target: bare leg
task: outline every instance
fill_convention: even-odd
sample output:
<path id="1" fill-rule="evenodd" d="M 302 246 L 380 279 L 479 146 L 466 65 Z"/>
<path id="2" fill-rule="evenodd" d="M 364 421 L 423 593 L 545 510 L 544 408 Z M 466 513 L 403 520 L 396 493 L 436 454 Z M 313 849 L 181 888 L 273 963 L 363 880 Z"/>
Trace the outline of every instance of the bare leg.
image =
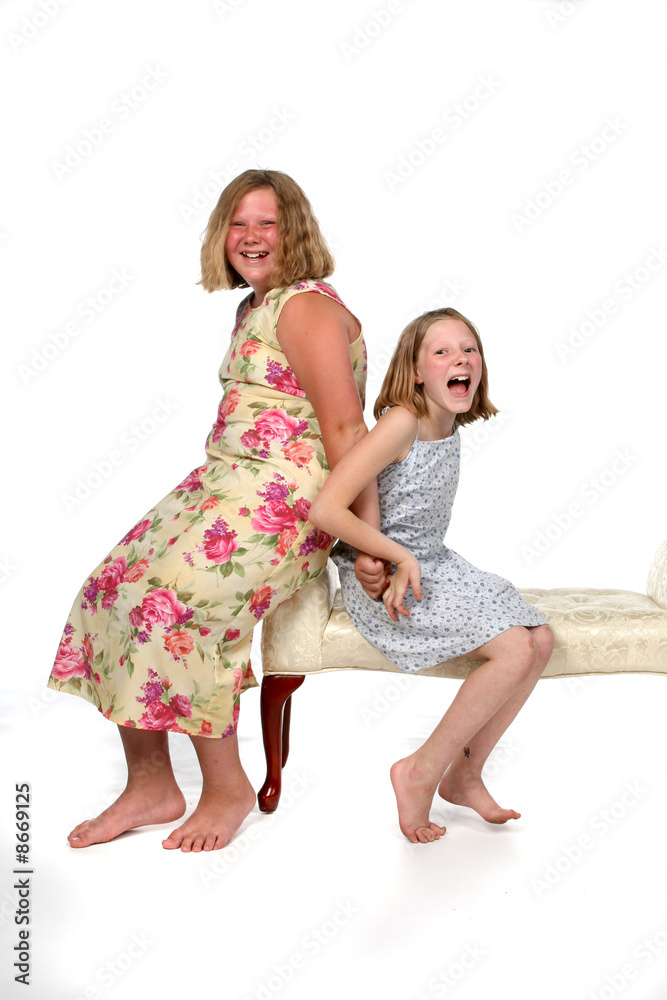
<path id="1" fill-rule="evenodd" d="M 517 697 L 517 704 L 512 719 L 537 681 L 538 645 L 527 628 L 513 627 L 474 651 L 479 655 L 488 657 L 487 662 L 478 667 L 464 682 L 443 718 L 421 748 L 411 755 L 395 763 L 391 769 L 391 779 L 397 798 L 401 831 L 413 842 L 428 842 L 442 835 L 445 829 L 430 822 L 429 812 L 433 796 L 444 772 L 458 753 L 463 754 L 463 748 L 471 745 L 473 739 L 510 699 Z M 505 728 L 511 721 L 508 710 Z"/>
<path id="2" fill-rule="evenodd" d="M 176 783 L 169 755 L 167 732 L 148 731 L 118 726 L 127 762 L 128 776 L 126 788 L 115 802 L 96 818 L 79 824 L 67 837 L 73 848 L 87 847 L 92 844 L 108 842 L 131 828 L 151 824 L 170 822 L 182 815 L 185 810 L 185 800 Z"/>
<path id="3" fill-rule="evenodd" d="M 233 735 L 225 738 L 191 737 L 201 767 L 203 778 L 202 794 L 195 810 L 182 826 L 175 830 L 162 842 L 164 848 L 195 852 L 221 849 L 228 843 L 255 804 L 255 793 L 239 760 L 237 736 Z"/>
<path id="4" fill-rule="evenodd" d="M 548 625 L 530 628 L 531 635 L 537 646 L 538 654 L 535 669 L 498 711 L 478 732 L 465 748 L 461 748 L 447 769 L 438 787 L 439 795 L 451 803 L 468 806 L 476 811 L 487 821 L 493 823 L 503 823 L 510 819 L 517 819 L 521 815 L 515 811 L 501 808 L 487 791 L 481 776 L 482 769 L 490 753 L 523 706 L 549 660 L 553 647 L 553 635 Z"/>

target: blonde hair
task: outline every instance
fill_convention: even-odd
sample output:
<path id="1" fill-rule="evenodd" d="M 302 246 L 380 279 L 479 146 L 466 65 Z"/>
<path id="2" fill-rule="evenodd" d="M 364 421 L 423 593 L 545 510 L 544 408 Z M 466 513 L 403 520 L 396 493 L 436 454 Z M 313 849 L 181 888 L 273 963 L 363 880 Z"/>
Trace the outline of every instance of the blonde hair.
<path id="1" fill-rule="evenodd" d="M 498 411 L 488 398 L 488 373 L 479 334 L 473 323 L 452 307 L 426 312 L 411 322 L 402 330 L 373 410 L 376 421 L 386 407 L 402 406 L 419 418 L 427 414 L 422 385 L 415 382 L 415 366 L 420 349 L 428 329 L 436 322 L 450 318 L 464 322 L 475 338 L 482 362 L 482 376 L 469 411 L 456 415 L 455 426 L 471 423 L 480 418 L 487 420 Z"/>
<path id="2" fill-rule="evenodd" d="M 206 291 L 250 286 L 228 262 L 225 253 L 225 244 L 233 215 L 244 195 L 254 190 L 268 187 L 274 191 L 278 206 L 279 239 L 275 254 L 276 264 L 273 276 L 273 287 L 282 287 L 303 279 L 324 279 L 333 272 L 335 264 L 306 195 L 296 182 L 286 174 L 272 170 L 249 169 L 242 173 L 227 185 L 210 217 L 201 248 L 201 284 Z"/>

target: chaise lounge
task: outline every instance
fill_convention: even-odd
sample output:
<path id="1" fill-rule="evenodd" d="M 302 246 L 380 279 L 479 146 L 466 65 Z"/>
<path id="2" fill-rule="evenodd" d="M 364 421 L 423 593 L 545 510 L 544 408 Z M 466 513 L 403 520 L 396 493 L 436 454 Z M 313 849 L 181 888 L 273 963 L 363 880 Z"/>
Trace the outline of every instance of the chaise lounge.
<path id="1" fill-rule="evenodd" d="M 276 609 L 263 623 L 261 643 L 263 670 L 261 694 L 261 719 L 268 774 L 257 798 L 263 812 L 275 812 L 281 795 L 282 770 L 288 758 L 292 694 L 301 686 L 306 677 L 338 670 L 402 671 L 358 633 L 343 605 L 335 566 L 330 559 L 321 576 Z M 548 619 L 555 635 L 554 650 L 542 676 L 563 678 L 576 675 L 627 673 L 667 673 L 667 540 L 658 549 L 649 571 L 646 594 L 625 591 L 586 588 L 528 589 L 520 591 L 527 602 L 535 604 Z M 421 671 L 420 675 L 463 679 L 483 661 L 459 656 Z"/>

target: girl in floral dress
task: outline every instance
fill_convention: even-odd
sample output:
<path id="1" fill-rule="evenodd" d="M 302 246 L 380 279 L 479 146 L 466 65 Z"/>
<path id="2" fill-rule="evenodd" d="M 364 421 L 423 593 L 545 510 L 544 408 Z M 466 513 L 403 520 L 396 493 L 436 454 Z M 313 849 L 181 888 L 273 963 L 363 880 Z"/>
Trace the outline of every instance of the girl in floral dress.
<path id="1" fill-rule="evenodd" d="M 168 731 L 191 736 L 202 769 L 203 787 L 198 807 L 163 843 L 164 848 L 199 851 L 224 847 L 253 806 L 256 797 L 239 760 L 236 733 L 241 691 L 256 685 L 249 658 L 253 628 L 264 616 L 323 571 L 334 538 L 309 523 L 308 511 L 329 470 L 366 432 L 362 414 L 366 367 L 360 325 L 324 279 L 333 271 L 333 262 L 304 193 L 290 177 L 276 171 L 247 170 L 228 185 L 212 213 L 202 248 L 202 286 L 207 290 L 249 286 L 253 291 L 240 303 L 230 345 L 219 372 L 223 393 L 216 420 L 206 442 L 206 460 L 134 526 L 87 579 L 69 614 L 48 686 L 88 699 L 119 729 L 128 765 L 128 784 L 119 798 L 100 816 L 77 826 L 68 837 L 73 848 L 106 841 L 135 826 L 173 821 L 185 812 L 185 802 L 169 760 Z M 357 498 L 358 515 L 377 524 L 377 497 L 373 487 Z M 372 576 L 379 564 L 361 555 L 359 564 Z"/>

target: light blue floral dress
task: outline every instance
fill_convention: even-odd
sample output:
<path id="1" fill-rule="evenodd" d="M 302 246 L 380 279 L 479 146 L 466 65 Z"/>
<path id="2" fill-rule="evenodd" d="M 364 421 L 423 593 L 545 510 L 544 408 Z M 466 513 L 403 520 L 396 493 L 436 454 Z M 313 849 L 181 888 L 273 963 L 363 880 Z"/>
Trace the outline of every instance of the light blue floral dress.
<path id="1" fill-rule="evenodd" d="M 400 462 L 388 465 L 378 477 L 382 532 L 410 550 L 421 564 L 422 601 L 416 601 L 410 588 L 403 602 L 411 615 L 392 622 L 382 601 L 369 598 L 354 576 L 355 550 L 339 541 L 331 554 L 338 567 L 344 604 L 359 632 L 405 672 L 416 672 L 479 647 L 502 632 L 516 625 L 535 626 L 548 623 L 535 607 L 526 603 L 513 585 L 501 577 L 478 569 L 444 544 L 459 479 L 460 435 L 456 429 L 450 437 L 435 441 L 421 441 L 416 437 L 407 456 Z"/>

